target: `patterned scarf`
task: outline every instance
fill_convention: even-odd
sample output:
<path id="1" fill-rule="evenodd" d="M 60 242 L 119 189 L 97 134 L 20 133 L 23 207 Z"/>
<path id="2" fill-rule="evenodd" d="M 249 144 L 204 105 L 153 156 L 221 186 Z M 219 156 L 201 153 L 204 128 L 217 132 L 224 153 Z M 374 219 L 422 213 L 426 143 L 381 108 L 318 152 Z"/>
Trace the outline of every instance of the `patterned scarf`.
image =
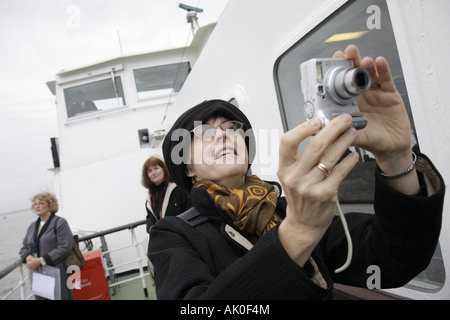
<path id="1" fill-rule="evenodd" d="M 263 234 L 281 222 L 281 220 L 275 212 L 278 195 L 273 185 L 263 181 L 256 176 L 246 176 L 243 188 L 231 189 L 225 186 L 217 184 L 209 180 L 202 180 L 197 182 L 192 188 L 204 188 L 210 195 L 215 205 L 223 212 L 232 219 L 235 225 L 242 231 L 246 233 L 250 236 L 250 240 L 255 243 L 259 238 Z"/>

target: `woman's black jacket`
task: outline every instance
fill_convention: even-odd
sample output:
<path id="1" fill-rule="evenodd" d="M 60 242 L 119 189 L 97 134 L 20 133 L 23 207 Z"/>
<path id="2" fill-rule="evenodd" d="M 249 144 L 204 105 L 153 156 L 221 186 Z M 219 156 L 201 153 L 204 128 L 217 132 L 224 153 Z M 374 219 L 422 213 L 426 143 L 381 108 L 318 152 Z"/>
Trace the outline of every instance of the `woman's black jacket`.
<path id="1" fill-rule="evenodd" d="M 175 185 L 176 184 L 172 182 L 168 184 L 166 192 L 162 206 L 162 217 L 169 216 L 176 216 L 186 210 L 192 206 L 188 195 Z M 160 218 L 157 213 L 153 212 L 152 205 L 152 199 L 149 193 L 147 199 L 145 203 L 145 207 L 147 214 L 146 219 L 147 233 L 150 229 Z"/>
<path id="2" fill-rule="evenodd" d="M 333 271 L 342 266 L 347 258 L 347 244 L 340 219 L 335 219 L 316 248 L 307 264 L 302 268 L 290 259 L 279 241 L 277 226 L 268 232 L 249 250 L 244 241 L 235 241 L 242 236 L 228 219 L 215 207 L 206 191 L 195 188 L 191 194 L 192 204 L 221 234 L 236 255 L 232 263 L 226 266 L 221 266 L 217 252 L 202 232 L 178 217 L 167 217 L 157 222 L 150 232 L 149 257 L 154 266 L 157 299 L 330 299 L 333 283 L 364 287 L 372 273 L 367 271 L 369 266 L 377 266 L 380 271 L 381 289 L 403 286 L 427 267 L 436 247 L 439 238 L 445 188 L 443 179 L 427 157 L 419 155 L 416 166 L 421 182 L 421 192 L 414 196 L 407 196 L 390 188 L 377 168 L 375 180 L 374 214 L 350 213 L 345 215 L 351 233 L 353 246 L 353 259 L 348 269 L 338 274 Z M 284 217 L 286 204 L 284 198 L 279 198 L 277 213 Z"/>

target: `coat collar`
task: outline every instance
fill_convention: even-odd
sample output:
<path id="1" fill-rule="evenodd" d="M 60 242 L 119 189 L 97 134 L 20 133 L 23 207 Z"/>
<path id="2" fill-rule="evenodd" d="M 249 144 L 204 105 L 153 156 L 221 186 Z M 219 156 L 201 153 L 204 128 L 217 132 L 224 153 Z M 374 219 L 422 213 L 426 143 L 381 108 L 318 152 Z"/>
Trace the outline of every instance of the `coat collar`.
<path id="1" fill-rule="evenodd" d="M 162 206 L 162 214 L 164 218 L 167 209 L 172 191 L 177 187 L 175 183 L 171 182 L 169 182 L 166 190 Z M 149 211 L 152 212 L 153 215 L 156 215 L 155 214 L 152 209 L 152 202 L 151 197 L 149 193 L 147 193 L 147 197 L 146 206 Z"/>
<path id="2" fill-rule="evenodd" d="M 37 234 L 39 229 L 39 227 L 41 220 L 39 216 L 37 220 L 36 219 L 34 234 L 34 239 L 35 239 L 37 243 L 39 239 L 45 232 L 48 228 L 51 222 L 55 216 L 55 213 L 52 213 L 49 218 L 45 223 L 40 232 L 38 236 Z"/>

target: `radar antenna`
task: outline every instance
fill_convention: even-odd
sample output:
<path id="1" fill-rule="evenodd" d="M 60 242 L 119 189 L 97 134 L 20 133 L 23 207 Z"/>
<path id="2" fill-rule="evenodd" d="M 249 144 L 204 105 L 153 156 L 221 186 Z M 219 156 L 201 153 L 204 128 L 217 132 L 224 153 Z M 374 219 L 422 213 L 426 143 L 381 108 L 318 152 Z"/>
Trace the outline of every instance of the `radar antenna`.
<path id="1" fill-rule="evenodd" d="M 179 7 L 187 11 L 187 15 L 186 16 L 187 22 L 191 24 L 191 26 L 193 37 L 195 33 L 199 28 L 197 13 L 199 13 L 203 12 L 203 9 L 195 7 L 180 3 Z"/>

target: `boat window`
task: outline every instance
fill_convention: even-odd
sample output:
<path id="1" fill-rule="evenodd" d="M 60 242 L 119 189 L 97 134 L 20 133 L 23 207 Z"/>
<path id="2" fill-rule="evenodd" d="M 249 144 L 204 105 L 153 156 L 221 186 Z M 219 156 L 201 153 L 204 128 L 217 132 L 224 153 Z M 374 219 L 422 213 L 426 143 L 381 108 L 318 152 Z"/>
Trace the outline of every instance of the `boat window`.
<path id="1" fill-rule="evenodd" d="M 71 118 L 80 115 L 89 113 L 114 109 L 125 105 L 125 100 L 122 85 L 121 78 L 117 76 L 106 79 L 64 89 L 64 93 L 68 118 Z"/>
<path id="2" fill-rule="evenodd" d="M 158 66 L 137 69 L 133 70 L 139 100 L 156 98 L 162 96 L 164 96 L 179 92 L 185 81 L 190 71 L 190 66 L 189 62 L 178 63 Z"/>
<path id="3" fill-rule="evenodd" d="M 414 124 L 401 64 L 391 23 L 389 12 L 385 0 L 376 1 L 368 0 L 350 1 L 331 15 L 288 50 L 276 61 L 274 73 L 281 116 L 285 131 L 290 130 L 306 120 L 303 109 L 303 97 L 301 89 L 300 64 L 312 58 L 331 58 L 337 50 L 344 50 L 348 45 L 353 44 L 357 45 L 362 57 L 367 56 L 377 57 L 382 55 L 388 60 L 395 84 L 403 99 L 412 125 L 412 136 L 415 150 L 419 151 Z M 376 163 L 372 154 L 364 150 L 352 147 L 353 151 L 361 153 L 360 161 L 355 168 L 342 183 L 339 192 L 340 203 L 356 206 L 369 206 L 373 203 L 374 185 L 374 171 Z M 441 252 L 438 246 L 429 267 L 409 284 L 424 291 L 431 290 L 438 290 L 443 284 L 445 280 L 445 275 Z M 299 147 L 299 153 L 305 148 L 306 142 Z"/>

